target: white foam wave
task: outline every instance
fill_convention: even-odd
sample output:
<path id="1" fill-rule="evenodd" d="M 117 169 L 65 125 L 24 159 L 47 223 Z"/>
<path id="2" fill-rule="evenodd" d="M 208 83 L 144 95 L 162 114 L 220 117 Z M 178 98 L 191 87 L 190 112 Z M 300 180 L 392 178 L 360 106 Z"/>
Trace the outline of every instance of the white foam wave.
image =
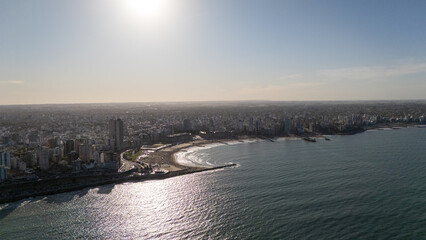
<path id="1" fill-rule="evenodd" d="M 216 166 L 212 162 L 209 155 L 199 150 L 209 149 L 221 146 L 229 146 L 241 144 L 247 144 L 267 141 L 263 139 L 253 138 L 249 138 L 251 139 L 238 140 L 218 142 L 214 143 L 210 143 L 205 145 L 190 147 L 179 152 L 175 153 L 175 161 L 180 164 L 186 166 L 194 166 L 198 167 L 203 166 Z M 285 137 L 281 138 L 274 139 L 277 141 L 292 140 L 300 140 L 300 138 L 294 137 Z"/>
<path id="2" fill-rule="evenodd" d="M 280 137 L 275 140 L 280 142 L 283 141 L 287 141 L 291 140 L 292 141 L 297 140 L 301 140 L 301 138 L 299 137 Z"/>
<path id="3" fill-rule="evenodd" d="M 201 150 L 209 149 L 221 146 L 233 145 L 240 144 L 244 144 L 252 142 L 258 142 L 254 140 L 247 141 L 243 140 L 245 141 L 236 141 L 213 143 L 208 144 L 200 146 L 191 147 L 177 153 L 175 153 L 175 158 L 176 162 L 182 165 L 187 166 L 215 166 L 215 164 L 211 162 L 210 156 L 200 151 Z"/>
<path id="4" fill-rule="evenodd" d="M 184 151 L 181 151 L 175 154 L 175 158 L 178 163 L 182 165 L 189 166 L 212 166 L 214 165 L 207 160 L 207 156 L 199 151 L 201 149 L 208 149 L 213 147 L 215 146 L 207 146 L 209 147 L 203 146 L 199 146 L 201 147 L 193 147 L 189 148 Z M 218 146 L 222 144 L 217 145 Z"/>

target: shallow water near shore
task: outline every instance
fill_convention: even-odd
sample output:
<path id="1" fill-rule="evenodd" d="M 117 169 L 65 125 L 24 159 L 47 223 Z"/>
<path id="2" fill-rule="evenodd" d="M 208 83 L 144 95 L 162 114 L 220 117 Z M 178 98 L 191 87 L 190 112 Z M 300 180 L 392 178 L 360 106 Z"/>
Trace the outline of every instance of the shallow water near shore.
<path id="1" fill-rule="evenodd" d="M 315 143 L 298 140 L 280 140 L 273 142 L 265 141 L 226 145 L 222 144 L 189 150 L 184 155 L 188 161 L 193 161 L 197 164 L 219 165 L 230 162 L 237 163 L 238 167 L 176 177 L 163 180 L 107 185 L 101 187 L 31 199 L 0 205 L 0 239 L 71 239 L 75 238 L 116 239 L 414 239 L 426 239 L 426 128 L 407 128 L 387 131 L 370 131 L 352 136 L 330 136 L 331 142 L 320 139 Z"/>

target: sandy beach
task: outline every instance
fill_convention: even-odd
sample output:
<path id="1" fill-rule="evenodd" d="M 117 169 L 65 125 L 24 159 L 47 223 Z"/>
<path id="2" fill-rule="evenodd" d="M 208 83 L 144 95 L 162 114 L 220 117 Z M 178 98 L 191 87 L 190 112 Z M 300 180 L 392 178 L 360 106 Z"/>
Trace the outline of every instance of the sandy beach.
<path id="1" fill-rule="evenodd" d="M 205 169 L 207 169 L 210 167 L 196 166 L 191 166 L 183 165 L 177 162 L 175 154 L 188 148 L 205 146 L 207 145 L 221 143 L 225 144 L 231 141 L 237 141 L 234 139 L 229 139 L 227 140 L 198 140 L 187 143 L 177 144 L 157 151 L 152 153 L 150 153 L 148 157 L 143 159 L 143 162 L 149 164 L 154 165 L 158 164 L 160 169 L 170 172 L 185 170 L 194 171 Z"/>
<path id="2" fill-rule="evenodd" d="M 287 139 L 289 140 L 302 139 L 298 136 L 294 136 L 280 137 L 272 139 L 267 139 L 251 137 L 248 136 L 237 139 L 231 139 L 209 140 L 204 139 L 192 141 L 192 142 L 178 144 L 150 153 L 147 157 L 142 160 L 145 163 L 153 165 L 159 165 L 159 168 L 168 172 L 171 172 L 185 170 L 194 171 L 212 168 L 208 166 L 196 166 L 184 165 L 178 162 L 176 158 L 176 154 L 187 149 L 195 147 L 204 147 L 209 145 L 213 145 L 220 144 L 229 145 L 235 143 L 255 142 L 262 141 L 271 141 Z M 322 136 L 316 136 L 319 137 L 324 137 Z"/>

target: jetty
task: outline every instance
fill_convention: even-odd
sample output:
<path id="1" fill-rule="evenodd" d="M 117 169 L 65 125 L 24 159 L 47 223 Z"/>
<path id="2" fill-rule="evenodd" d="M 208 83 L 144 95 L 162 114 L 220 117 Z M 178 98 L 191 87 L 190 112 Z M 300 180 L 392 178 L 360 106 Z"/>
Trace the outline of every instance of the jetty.
<path id="1" fill-rule="evenodd" d="M 316 139 L 311 137 L 303 137 L 302 139 L 309 142 L 316 142 Z"/>

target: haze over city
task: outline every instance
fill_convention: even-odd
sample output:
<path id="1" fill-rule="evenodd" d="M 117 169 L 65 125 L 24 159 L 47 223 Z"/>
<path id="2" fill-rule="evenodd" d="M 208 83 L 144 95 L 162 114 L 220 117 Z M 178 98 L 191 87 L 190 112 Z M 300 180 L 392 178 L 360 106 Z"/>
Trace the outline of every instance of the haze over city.
<path id="1" fill-rule="evenodd" d="M 224 0 L 206 1 L 184 0 L 179 1 L 165 0 L 154 1 L 142 0 L 99 0 L 91 1 L 75 0 L 57 1 L 39 0 L 29 1 L 0 1 L 0 105 L 21 104 L 186 101 L 268 100 L 281 101 L 322 100 L 390 100 L 423 99 L 426 91 L 426 31 L 424 27 L 426 2 L 422 1 L 261 1 Z"/>
<path id="2" fill-rule="evenodd" d="M 292 239 L 426 239 L 426 185 L 426 1 L 365 0 L 71 0 L 0 0 L 0 240 L 67 239 Z"/>

